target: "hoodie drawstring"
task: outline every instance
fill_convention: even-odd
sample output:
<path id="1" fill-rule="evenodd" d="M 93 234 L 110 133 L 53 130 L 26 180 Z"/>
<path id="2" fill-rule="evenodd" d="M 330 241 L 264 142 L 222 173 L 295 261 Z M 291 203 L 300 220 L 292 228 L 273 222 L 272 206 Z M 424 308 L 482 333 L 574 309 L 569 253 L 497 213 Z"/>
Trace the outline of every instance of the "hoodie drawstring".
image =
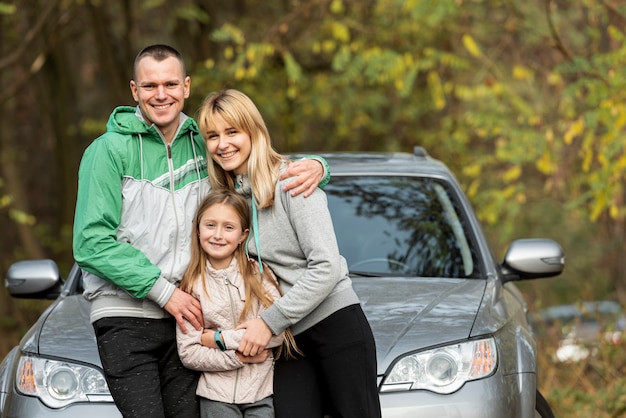
<path id="1" fill-rule="evenodd" d="M 195 146 L 195 142 L 193 136 L 193 132 L 190 131 L 190 138 L 194 160 L 198 181 L 201 182 L 202 179 L 201 179 L 199 166 L 198 159 Z M 198 193 L 197 200 L 198 198 L 198 206 L 200 205 L 201 201 L 204 196 L 201 196 L 201 193 Z"/>
<path id="2" fill-rule="evenodd" d="M 140 152 L 140 180 L 143 180 L 144 178 L 144 171 L 143 152 L 143 138 L 141 134 L 138 134 L 139 138 Z"/>
<path id="3" fill-rule="evenodd" d="M 252 212 L 252 234 L 248 234 L 245 245 L 245 252 L 248 259 L 250 258 L 248 250 L 248 245 L 251 235 L 254 235 L 256 249 L 257 251 L 257 257 L 259 266 L 259 270 L 262 275 L 263 271 L 263 266 L 261 257 L 260 252 L 260 240 L 259 235 L 256 231 L 258 230 L 258 226 L 257 207 L 256 207 L 254 195 L 252 194 L 251 200 Z"/>

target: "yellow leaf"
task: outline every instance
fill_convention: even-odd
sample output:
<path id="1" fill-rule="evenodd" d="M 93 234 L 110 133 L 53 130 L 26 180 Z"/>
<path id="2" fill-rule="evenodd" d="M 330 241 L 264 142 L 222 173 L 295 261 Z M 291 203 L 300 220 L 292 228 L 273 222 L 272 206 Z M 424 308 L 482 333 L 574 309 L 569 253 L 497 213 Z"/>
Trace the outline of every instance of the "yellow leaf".
<path id="1" fill-rule="evenodd" d="M 333 14 L 338 14 L 343 13 L 344 9 L 344 6 L 342 1 L 340 0 L 333 0 L 330 6 L 330 9 Z"/>
<path id="2" fill-rule="evenodd" d="M 562 75 L 556 72 L 550 72 L 547 77 L 547 80 L 550 85 L 557 85 L 562 83 Z"/>
<path id="3" fill-rule="evenodd" d="M 513 77 L 518 80 L 528 80 L 532 79 L 532 71 L 525 67 L 519 65 L 515 65 L 513 69 Z"/>
<path id="4" fill-rule="evenodd" d="M 462 169 L 463 175 L 469 177 L 476 178 L 480 175 L 481 171 L 481 165 L 479 164 L 468 164 Z"/>
<path id="5" fill-rule="evenodd" d="M 598 154 L 598 160 L 602 167 L 607 167 L 609 164 L 609 162 L 605 155 L 601 154 Z"/>
<path id="6" fill-rule="evenodd" d="M 503 179 L 507 182 L 512 182 L 516 180 L 520 177 L 522 171 L 520 166 L 514 166 L 510 168 L 503 174 Z"/>
<path id="7" fill-rule="evenodd" d="M 564 138 L 565 143 L 569 145 L 571 144 L 574 138 L 582 133 L 585 127 L 584 118 L 581 116 L 577 120 L 573 122 L 565 133 Z"/>
<path id="8" fill-rule="evenodd" d="M 32 226 L 36 224 L 36 218 L 32 215 L 17 209 L 10 209 L 9 212 L 9 217 L 19 224 L 28 225 Z"/>
<path id="9" fill-rule="evenodd" d="M 347 26 L 337 22 L 335 22 L 332 26 L 333 37 L 341 42 L 349 42 L 350 38 L 350 32 Z"/>
<path id="10" fill-rule="evenodd" d="M 8 206 L 13 202 L 13 198 L 9 195 L 2 195 L 4 196 L 0 196 L 0 208 L 4 208 Z"/>
<path id="11" fill-rule="evenodd" d="M 502 190 L 502 196 L 503 196 L 508 199 L 509 198 L 510 198 L 514 195 L 515 191 L 515 187 L 513 186 L 508 186 Z"/>
<path id="12" fill-rule="evenodd" d="M 482 52 L 481 52 L 479 47 L 474 40 L 469 34 L 465 34 L 462 36 L 462 40 L 463 44 L 467 50 L 471 55 L 475 57 L 479 57 L 482 56 Z"/>
<path id="13" fill-rule="evenodd" d="M 606 201 L 607 201 L 605 193 L 600 193 L 596 198 L 592 206 L 590 216 L 591 221 L 596 221 L 606 206 Z"/>
<path id="14" fill-rule="evenodd" d="M 536 166 L 539 171 L 544 174 L 549 174 L 554 172 L 556 168 L 556 167 L 548 153 L 544 153 L 538 161 L 536 162 Z"/>
<path id="15" fill-rule="evenodd" d="M 466 192 L 469 198 L 472 198 L 476 196 L 478 192 L 479 184 L 479 182 L 478 181 L 475 181 L 471 182 Z"/>
<path id="16" fill-rule="evenodd" d="M 335 50 L 336 46 L 336 42 L 332 40 L 326 40 L 322 42 L 322 51 L 326 53 L 329 53 Z"/>
<path id="17" fill-rule="evenodd" d="M 430 71 L 428 74 L 428 83 L 435 108 L 439 111 L 445 107 L 446 103 L 445 97 L 441 81 L 438 75 L 435 71 Z"/>

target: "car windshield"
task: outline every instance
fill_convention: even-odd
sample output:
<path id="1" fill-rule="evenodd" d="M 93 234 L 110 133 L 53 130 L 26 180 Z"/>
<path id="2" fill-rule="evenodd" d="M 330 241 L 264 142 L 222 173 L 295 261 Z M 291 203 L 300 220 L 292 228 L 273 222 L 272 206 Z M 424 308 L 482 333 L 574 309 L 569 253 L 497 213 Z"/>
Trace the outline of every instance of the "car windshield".
<path id="1" fill-rule="evenodd" d="M 462 278 L 473 276 L 476 265 L 476 255 L 456 206 L 456 199 L 451 197 L 448 186 L 442 181 L 433 178 L 409 176 L 349 176 L 333 175 L 333 179 L 325 188 L 341 254 L 346 258 L 351 274 L 377 276 L 381 275 Z"/>

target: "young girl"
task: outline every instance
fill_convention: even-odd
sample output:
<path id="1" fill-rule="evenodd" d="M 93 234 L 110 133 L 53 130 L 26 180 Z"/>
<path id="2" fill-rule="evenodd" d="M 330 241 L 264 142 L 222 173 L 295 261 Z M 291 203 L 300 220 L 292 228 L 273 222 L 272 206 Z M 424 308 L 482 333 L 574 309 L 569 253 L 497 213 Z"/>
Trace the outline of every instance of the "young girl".
<path id="1" fill-rule="evenodd" d="M 201 303 L 205 326 L 204 334 L 188 324 L 186 334 L 178 325 L 177 332 L 178 351 L 183 364 L 187 367 L 202 372 L 196 392 L 200 397 L 201 417 L 274 417 L 272 396 L 273 376 L 273 356 L 257 356 L 256 363 L 236 351 L 245 331 L 232 329 L 246 320 L 256 318 L 280 296 L 276 278 L 268 267 L 264 266 L 262 276 L 256 262 L 248 259 L 242 247 L 249 233 L 250 211 L 247 201 L 236 193 L 226 190 L 210 192 L 198 208 L 194 220 L 194 234 L 191 247 L 191 260 L 180 285 L 181 289 L 195 296 Z M 283 333 L 270 339 L 268 347 L 276 347 L 283 343 Z M 202 346 L 203 339 L 208 346 Z"/>
<path id="2" fill-rule="evenodd" d="M 238 327 L 247 330 L 238 348 L 243 355 L 255 355 L 290 326 L 298 347 L 305 354 L 294 359 L 278 359 L 275 366 L 274 401 L 276 418 L 318 418 L 327 413 L 333 416 L 360 418 L 377 418 L 381 416 L 376 377 L 376 358 L 374 337 L 349 278 L 346 262 L 340 255 L 324 192 L 318 188 L 308 197 L 294 197 L 283 190 L 285 182 L 278 179 L 289 161 L 272 148 L 268 131 L 259 111 L 250 98 L 241 92 L 231 89 L 209 94 L 199 110 L 198 124 L 207 145 L 209 179 L 214 190 L 226 188 L 245 195 L 252 208 L 252 226 L 246 246 L 250 254 L 267 263 L 278 276 L 283 296 L 262 313 L 259 318 L 249 320 Z"/>

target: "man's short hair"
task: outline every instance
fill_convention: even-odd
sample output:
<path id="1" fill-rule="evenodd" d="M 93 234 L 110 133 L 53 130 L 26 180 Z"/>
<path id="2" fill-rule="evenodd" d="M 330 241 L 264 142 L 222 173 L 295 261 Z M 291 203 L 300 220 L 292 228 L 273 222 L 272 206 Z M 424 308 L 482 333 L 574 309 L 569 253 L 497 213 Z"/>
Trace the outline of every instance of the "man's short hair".
<path id="1" fill-rule="evenodd" d="M 133 79 L 136 79 L 137 69 L 139 61 L 145 57 L 149 56 L 159 62 L 164 60 L 170 57 L 174 57 L 178 59 L 181 64 L 183 72 L 183 76 L 186 76 L 186 71 L 184 62 L 182 56 L 180 52 L 174 48 L 168 45 L 162 44 L 155 44 L 146 47 L 141 50 L 137 55 L 134 61 L 133 70 Z"/>

